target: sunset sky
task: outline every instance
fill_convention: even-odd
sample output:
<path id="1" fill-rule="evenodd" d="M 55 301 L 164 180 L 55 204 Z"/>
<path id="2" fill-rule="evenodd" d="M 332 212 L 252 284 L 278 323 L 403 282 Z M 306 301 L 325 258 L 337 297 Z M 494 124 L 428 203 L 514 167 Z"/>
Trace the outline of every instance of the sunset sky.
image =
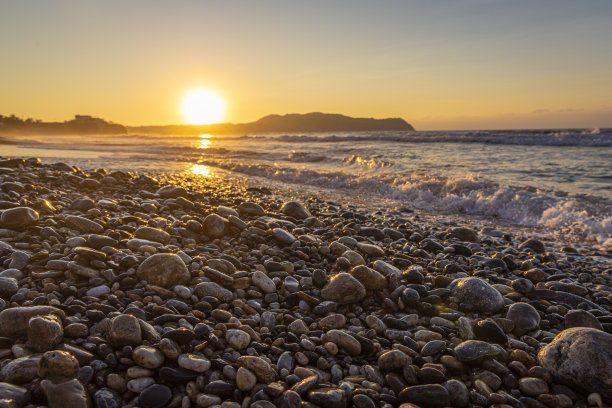
<path id="1" fill-rule="evenodd" d="M 89 114 L 127 125 L 184 123 L 180 102 L 192 88 L 215 90 L 226 102 L 225 122 L 249 122 L 271 113 L 304 113 L 315 111 L 370 117 L 402 117 L 419 129 L 466 129 L 612 126 L 612 1 L 532 1 L 471 0 L 457 1 L 165 1 L 27 1 L 0 0 L 0 114 L 63 121 L 77 113 Z"/>

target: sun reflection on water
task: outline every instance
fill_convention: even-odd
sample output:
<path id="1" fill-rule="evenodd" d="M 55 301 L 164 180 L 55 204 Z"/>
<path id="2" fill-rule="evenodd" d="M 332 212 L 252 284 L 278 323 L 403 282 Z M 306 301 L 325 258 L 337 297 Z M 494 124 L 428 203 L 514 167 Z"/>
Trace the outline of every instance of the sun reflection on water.
<path id="1" fill-rule="evenodd" d="M 204 176 L 208 176 L 212 175 L 212 173 L 211 168 L 205 165 L 195 164 L 191 167 L 190 171 L 192 174 Z"/>
<path id="2" fill-rule="evenodd" d="M 211 143 L 211 139 L 213 138 L 213 135 L 208 134 L 204 134 L 199 136 L 200 141 L 199 142 L 199 148 L 202 149 L 207 149 Z"/>

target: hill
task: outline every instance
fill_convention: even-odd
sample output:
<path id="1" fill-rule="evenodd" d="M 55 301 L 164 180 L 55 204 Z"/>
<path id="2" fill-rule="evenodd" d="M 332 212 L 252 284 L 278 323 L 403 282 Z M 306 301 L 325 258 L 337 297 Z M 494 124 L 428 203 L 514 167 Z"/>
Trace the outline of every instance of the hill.
<path id="1" fill-rule="evenodd" d="M 413 131 L 414 129 L 411 125 L 401 118 L 376 119 L 370 118 L 354 118 L 338 114 L 328 114 L 316 112 L 305 114 L 268 115 L 254 122 L 239 124 L 226 123 L 207 125 L 182 125 L 128 127 L 128 132 L 143 133 L 176 134 L 210 133 L 215 134 L 258 133 L 294 132 L 337 132 L 360 131 Z"/>

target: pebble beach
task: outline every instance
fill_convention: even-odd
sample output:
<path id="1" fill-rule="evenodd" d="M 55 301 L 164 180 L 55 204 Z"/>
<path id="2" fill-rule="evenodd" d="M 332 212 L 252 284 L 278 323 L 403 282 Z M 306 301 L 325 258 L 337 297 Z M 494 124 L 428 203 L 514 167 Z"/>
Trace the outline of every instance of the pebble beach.
<path id="1" fill-rule="evenodd" d="M 44 164 L 38 159 L 4 158 L 0 165 L 0 408 L 41 407 L 126 407 L 323 408 L 450 407 L 540 408 L 603 407 L 612 404 L 612 258 L 598 249 L 533 235 L 528 229 L 495 227 L 413 211 L 369 208 L 344 200 L 280 191 L 241 180 L 209 178 L 191 174 L 79 169 L 69 163 Z"/>

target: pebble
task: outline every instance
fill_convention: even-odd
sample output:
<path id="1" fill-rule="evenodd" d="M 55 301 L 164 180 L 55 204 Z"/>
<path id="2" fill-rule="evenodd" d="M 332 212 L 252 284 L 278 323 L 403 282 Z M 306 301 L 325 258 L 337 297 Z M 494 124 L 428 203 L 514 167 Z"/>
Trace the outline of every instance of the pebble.
<path id="1" fill-rule="evenodd" d="M 178 363 L 179 367 L 199 373 L 205 372 L 209 369 L 211 365 L 210 361 L 202 356 L 197 355 L 187 353 L 189 354 L 181 354 L 178 358 Z"/>
<path id="2" fill-rule="evenodd" d="M 132 354 L 132 358 L 139 366 L 150 369 L 158 368 L 163 364 L 164 360 L 164 356 L 161 351 L 153 347 L 149 346 L 139 346 L 134 349 Z"/>
<path id="3" fill-rule="evenodd" d="M 143 390 L 140 394 L 138 399 L 139 405 L 143 408 L 161 408 L 165 406 L 171 400 L 172 396 L 172 392 L 169 387 L 159 384 L 153 384 Z"/>
<path id="4" fill-rule="evenodd" d="M 56 384 L 47 379 L 43 379 L 40 384 L 40 386 L 46 396 L 47 402 L 49 408 L 63 408 L 67 407 L 76 408 L 89 408 L 91 403 L 86 390 L 82 384 L 76 379 L 74 379 Z"/>
<path id="5" fill-rule="evenodd" d="M 66 351 L 54 350 L 52 351 L 48 351 L 43 354 L 38 363 L 37 372 L 40 377 L 55 380 L 56 383 L 58 379 L 69 379 L 76 378 L 79 372 L 79 364 L 76 358 Z"/>
<path id="6" fill-rule="evenodd" d="M 137 274 L 139 278 L 146 281 L 151 284 L 167 288 L 180 284 L 185 284 L 189 282 L 191 276 L 182 259 L 175 254 L 154 254 L 149 257 L 143 262 L 139 266 L 137 270 Z"/>
<path id="7" fill-rule="evenodd" d="M 520 336 L 535 329 L 539 328 L 540 316 L 536 309 L 527 303 L 519 302 L 511 305 L 505 317 L 514 323 L 514 328 L 513 332 L 518 336 Z"/>
<path id="8" fill-rule="evenodd" d="M 348 273 L 339 273 L 330 280 L 321 291 L 321 295 L 324 300 L 332 301 L 341 304 L 348 304 L 357 302 L 363 299 L 366 295 L 366 289 L 360 282 Z"/>
<path id="9" fill-rule="evenodd" d="M 142 334 L 140 324 L 137 318 L 131 315 L 123 314 L 115 317 L 110 321 L 110 326 L 108 330 L 108 340 L 113 344 L 119 346 L 133 345 L 134 347 L 142 343 Z"/>
<path id="10" fill-rule="evenodd" d="M 496 312 L 504 308 L 505 304 L 502 295 L 488 283 L 481 279 L 474 277 L 455 279 L 449 286 L 449 288 L 454 296 L 459 300 L 460 304 L 463 304 L 474 310 L 482 312 Z"/>

